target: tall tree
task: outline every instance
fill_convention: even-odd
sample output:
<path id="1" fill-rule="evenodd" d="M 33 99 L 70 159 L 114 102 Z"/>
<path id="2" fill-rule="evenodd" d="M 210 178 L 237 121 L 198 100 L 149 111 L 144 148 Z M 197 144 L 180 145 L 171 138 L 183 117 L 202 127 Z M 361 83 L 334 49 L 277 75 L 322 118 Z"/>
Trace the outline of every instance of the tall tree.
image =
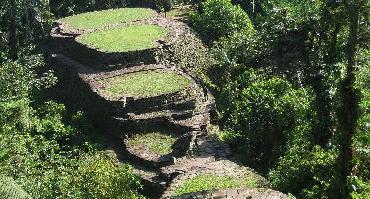
<path id="1" fill-rule="evenodd" d="M 8 52 L 8 58 L 15 60 L 17 59 L 20 53 L 26 54 L 34 49 L 33 47 L 43 40 L 49 33 L 51 27 L 52 21 L 52 16 L 49 9 L 48 2 L 44 0 L 1 0 L 0 5 L 0 31 L 6 34 L 7 45 L 4 51 Z"/>
<path id="2" fill-rule="evenodd" d="M 17 51 L 17 32 L 16 15 L 17 17 L 16 8 L 16 1 L 14 0 L 10 0 L 9 5 L 9 22 L 10 20 L 9 29 L 9 53 L 10 57 L 12 60 L 16 60 L 18 52 Z"/>
<path id="3" fill-rule="evenodd" d="M 356 60 L 356 56 L 358 49 L 359 19 L 361 9 L 363 5 L 363 0 L 352 0 L 345 2 L 346 11 L 348 16 L 349 30 L 347 41 L 346 58 L 347 63 L 346 66 L 345 76 L 341 82 L 340 87 L 340 98 L 341 106 L 339 110 L 339 124 L 338 124 L 340 136 L 339 143 L 339 173 L 338 177 L 339 188 L 338 192 L 340 198 L 350 198 L 350 191 L 347 185 L 347 177 L 351 175 L 353 165 L 352 164 L 353 153 L 352 148 L 353 138 L 355 134 L 355 129 L 357 120 L 359 96 L 358 91 L 354 86 L 355 80 L 355 73 L 357 65 Z"/>

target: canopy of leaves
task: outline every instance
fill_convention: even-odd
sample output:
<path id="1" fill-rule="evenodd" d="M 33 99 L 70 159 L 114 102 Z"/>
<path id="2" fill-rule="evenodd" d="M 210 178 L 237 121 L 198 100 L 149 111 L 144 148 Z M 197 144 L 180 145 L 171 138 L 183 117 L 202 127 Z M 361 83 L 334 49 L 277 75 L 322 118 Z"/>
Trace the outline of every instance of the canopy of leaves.
<path id="1" fill-rule="evenodd" d="M 224 114 L 228 131 L 226 137 L 238 143 L 239 151 L 244 154 L 245 159 L 252 165 L 266 171 L 269 168 L 275 164 L 279 157 L 285 154 L 291 143 L 289 142 L 295 139 L 307 139 L 311 128 L 310 120 L 313 116 L 310 110 L 310 100 L 312 99 L 309 92 L 303 89 L 296 89 L 287 81 L 281 78 L 261 79 L 256 78 L 257 76 L 252 72 L 246 72 L 226 88 L 223 95 L 226 101 L 228 109 Z"/>
<path id="2" fill-rule="evenodd" d="M 237 5 L 233 5 L 230 0 L 206 0 L 203 5 L 203 12 L 194 14 L 191 17 L 192 23 L 199 32 L 204 39 L 209 42 L 214 41 L 218 39 L 223 36 L 227 36 L 236 31 L 240 31 L 244 29 L 253 29 L 251 22 L 247 14 Z"/>

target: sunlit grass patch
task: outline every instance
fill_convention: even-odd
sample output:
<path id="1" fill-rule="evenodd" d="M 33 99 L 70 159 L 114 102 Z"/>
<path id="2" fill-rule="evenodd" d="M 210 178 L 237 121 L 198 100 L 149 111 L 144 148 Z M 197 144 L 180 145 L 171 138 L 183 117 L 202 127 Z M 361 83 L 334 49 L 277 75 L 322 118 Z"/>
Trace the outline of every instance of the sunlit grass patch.
<path id="1" fill-rule="evenodd" d="M 158 155 L 164 155 L 168 154 L 172 152 L 171 146 L 173 145 L 176 140 L 177 139 L 173 136 L 157 132 L 154 132 L 150 133 L 138 134 L 133 137 L 128 139 L 127 143 L 134 149 L 141 150 L 147 150 L 151 153 Z"/>
<path id="2" fill-rule="evenodd" d="M 81 42 L 92 46 L 102 51 L 113 52 L 125 52 L 145 49 L 157 47 L 159 45 L 155 42 L 165 36 L 167 32 L 164 28 L 154 25 L 133 25 L 127 27 L 107 30 L 99 31 L 82 35 L 80 39 Z"/>
<path id="3" fill-rule="evenodd" d="M 179 196 L 183 194 L 203 191 L 210 190 L 226 189 L 237 188 L 252 188 L 257 186 L 257 184 L 256 180 L 252 178 L 247 176 L 248 175 L 241 177 L 234 176 L 230 176 L 224 175 L 226 176 L 211 174 L 202 174 L 189 179 L 186 179 L 179 188 L 175 191 L 174 195 Z"/>
<path id="4" fill-rule="evenodd" d="M 119 9 L 113 9 L 93 12 L 89 12 L 71 16 L 61 19 L 67 23 L 69 27 L 77 29 L 91 29 L 100 28 L 109 25 L 113 24 L 133 21 L 146 19 L 150 17 L 155 15 L 155 11 L 150 9 L 142 8 L 123 8 Z"/>
<path id="5" fill-rule="evenodd" d="M 114 77 L 109 79 L 103 80 L 106 85 L 104 91 L 110 96 L 114 97 L 122 95 L 144 97 L 157 96 L 163 94 L 175 92 L 181 90 L 185 88 L 190 84 L 190 80 L 183 76 L 174 72 L 156 71 L 143 71 L 141 72 L 137 72 Z"/>
<path id="6" fill-rule="evenodd" d="M 94 32 L 85 34 L 79 37 L 80 42 L 91 46 L 101 51 L 112 52 L 124 52 L 140 50 L 158 47 L 158 43 L 156 41 L 166 36 L 167 31 L 166 29 L 156 25 L 132 25 L 127 27 L 98 31 Z"/>

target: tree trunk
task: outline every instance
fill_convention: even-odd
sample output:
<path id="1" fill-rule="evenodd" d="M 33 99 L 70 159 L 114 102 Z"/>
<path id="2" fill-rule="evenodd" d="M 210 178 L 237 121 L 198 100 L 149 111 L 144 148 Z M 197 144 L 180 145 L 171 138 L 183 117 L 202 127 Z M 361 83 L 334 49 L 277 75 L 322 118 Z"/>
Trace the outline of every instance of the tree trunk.
<path id="1" fill-rule="evenodd" d="M 349 20 L 349 33 L 347 41 L 347 49 L 346 56 L 347 58 L 346 75 L 342 81 L 340 86 L 341 108 L 339 114 L 340 143 L 339 164 L 339 188 L 340 198 L 350 198 L 350 191 L 347 185 L 347 177 L 351 175 L 352 167 L 352 157 L 353 155 L 352 146 L 358 114 L 358 92 L 354 87 L 355 79 L 356 61 L 357 45 L 357 41 L 359 25 L 359 18 L 360 4 L 361 0 L 354 0 L 347 3 L 347 9 Z"/>
<path id="2" fill-rule="evenodd" d="M 9 31 L 9 53 L 10 57 L 12 60 L 16 60 L 17 58 L 17 36 L 16 15 L 16 4 L 15 0 L 10 0 L 9 5 L 10 18 Z"/>

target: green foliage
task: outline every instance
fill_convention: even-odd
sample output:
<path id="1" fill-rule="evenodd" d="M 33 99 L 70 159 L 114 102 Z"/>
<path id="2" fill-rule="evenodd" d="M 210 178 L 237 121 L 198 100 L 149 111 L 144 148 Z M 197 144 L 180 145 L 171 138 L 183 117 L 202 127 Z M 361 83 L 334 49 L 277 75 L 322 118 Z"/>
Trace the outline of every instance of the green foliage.
<path id="1" fill-rule="evenodd" d="M 56 82 L 56 78 L 55 78 L 50 70 L 46 71 L 46 69 L 42 55 L 33 55 L 24 57 L 14 62 L 8 61 L 5 62 L 0 65 L 0 91 L 2 94 L 0 97 L 0 101 L 3 102 L 10 100 L 27 98 L 30 94 L 35 92 L 43 88 L 48 88 Z"/>
<path id="2" fill-rule="evenodd" d="M 225 36 L 229 36 L 232 32 L 247 29 L 251 30 L 253 27 L 249 18 L 247 14 L 238 6 L 232 4 L 230 0 L 206 0 L 203 5 L 203 12 L 200 13 L 196 13 L 191 16 L 191 21 L 195 28 L 206 41 L 209 42 L 217 40 L 221 37 Z"/>
<path id="3" fill-rule="evenodd" d="M 351 176 L 349 182 L 352 186 L 352 188 L 351 197 L 354 199 L 365 199 L 370 198 L 370 182 L 356 176 Z"/>
<path id="4" fill-rule="evenodd" d="M 48 138 L 57 140 L 66 139 L 73 136 L 76 131 L 76 129 L 68 125 L 66 125 L 63 121 L 63 116 L 66 115 L 66 111 L 64 105 L 60 104 L 58 104 L 52 101 L 48 101 L 38 109 L 37 114 L 38 112 L 38 120 L 35 125 L 35 128 L 38 134 L 41 134 Z"/>
<path id="5" fill-rule="evenodd" d="M 242 64 L 248 66 L 253 66 L 258 65 L 255 63 L 259 55 L 260 50 L 258 48 L 258 41 L 259 39 L 255 30 L 247 30 L 249 29 L 238 32 L 234 32 L 228 37 L 223 37 L 218 40 L 212 47 L 212 52 L 215 56 L 217 60 L 219 60 L 221 66 L 226 66 L 232 62 L 239 64 Z"/>
<path id="6" fill-rule="evenodd" d="M 68 196 L 68 198 L 87 198 L 100 199 L 104 198 L 108 199 L 116 199 L 129 198 L 127 199 L 141 198 L 136 191 L 141 188 L 139 178 L 133 174 L 132 169 L 129 165 L 122 165 L 115 161 L 114 158 L 104 153 L 98 153 L 95 155 L 87 155 L 80 160 L 77 171 L 71 173 L 71 175 L 67 176 L 61 184 L 62 190 L 62 196 Z"/>
<path id="7" fill-rule="evenodd" d="M 94 32 L 85 34 L 79 37 L 79 41 L 92 47 L 104 52 L 125 52 L 141 50 L 158 47 L 158 43 L 156 41 L 166 36 L 167 30 L 157 25 L 131 25 L 126 27 L 99 31 Z"/>
<path id="8" fill-rule="evenodd" d="M 8 56 L 12 56 L 11 47 L 13 44 L 16 48 L 14 53 L 21 55 L 26 55 L 35 50 L 35 44 L 40 42 L 47 37 L 50 31 L 53 20 L 51 12 L 49 10 L 48 1 L 40 0 L 28 1 L 30 0 L 2 0 L 0 4 L 0 41 L 8 45 L 0 45 L 0 51 Z M 14 37 L 14 40 L 10 39 Z"/>
<path id="9" fill-rule="evenodd" d="M 45 71 L 45 68 L 42 56 L 37 55 L 26 57 L 15 62 L 8 61 L 0 65 L 0 94 L 1 92 L 0 101 L 0 126 L 16 126 L 22 129 L 29 129 L 33 119 L 31 115 L 33 111 L 29 105 L 30 103 L 30 96 L 39 97 L 41 88 L 48 88 L 56 82 L 56 78 L 53 76 L 52 71 L 47 71 L 40 74 L 37 70 Z"/>
<path id="10" fill-rule="evenodd" d="M 281 78 L 261 79 L 253 72 L 246 72 L 224 90 L 223 95 L 225 100 L 224 105 L 229 108 L 224 112 L 223 118 L 226 118 L 226 126 L 228 130 L 228 139 L 238 145 L 239 150 L 251 165 L 265 171 L 273 166 L 280 156 L 284 155 L 287 150 L 287 146 L 290 146 L 290 141 L 297 137 L 301 139 L 308 136 L 311 129 L 311 125 L 310 121 L 313 116 L 310 110 L 310 103 L 311 97 L 309 92 L 304 89 L 296 89 L 287 81 Z"/>
<path id="11" fill-rule="evenodd" d="M 284 192 L 289 192 L 298 197 L 303 198 L 333 198 L 333 188 L 335 172 L 334 167 L 338 152 L 334 150 L 327 150 L 323 149 L 319 146 L 315 146 L 311 148 L 305 143 L 298 140 L 295 144 L 290 146 L 286 155 L 280 158 L 276 168 L 269 173 L 269 179 L 273 188 L 275 188 Z"/>
<path id="12" fill-rule="evenodd" d="M 253 188 L 257 186 L 255 181 L 252 179 L 248 178 L 248 176 L 244 177 L 229 176 L 225 176 L 212 174 L 202 174 L 186 180 L 185 180 L 181 186 L 176 190 L 175 191 L 175 196 L 179 196 L 183 194 L 202 191 L 220 189 Z"/>
<path id="13" fill-rule="evenodd" d="M 171 147 L 177 139 L 175 137 L 158 132 L 153 132 L 151 133 L 141 133 L 136 135 L 132 138 L 128 138 L 128 144 L 135 149 L 141 150 L 143 149 L 147 149 L 148 151 L 157 155 L 164 155 L 168 154 L 172 151 Z"/>
<path id="14" fill-rule="evenodd" d="M 177 66 L 185 68 L 193 73 L 198 75 L 208 86 L 213 87 L 212 83 L 207 75 L 207 71 L 210 65 L 215 64 L 215 60 L 212 55 L 202 42 L 201 40 L 196 37 L 193 33 L 187 33 L 179 38 L 175 43 L 167 48 L 163 48 L 159 50 L 156 54 L 156 58 L 158 62 L 165 65 L 175 63 Z"/>
<path id="15" fill-rule="evenodd" d="M 123 8 L 119 9 L 115 9 L 91 12 L 75 15 L 60 19 L 68 24 L 68 27 L 76 29 L 93 29 L 100 28 L 114 24 L 125 23 L 133 21 L 146 19 L 152 16 L 156 13 L 152 9 L 139 8 Z"/>
<path id="16" fill-rule="evenodd" d="M 131 96 L 155 96 L 159 95 L 173 92 L 178 91 L 185 88 L 190 84 L 190 80 L 185 77 L 174 72 L 150 71 L 141 71 L 143 72 L 138 72 L 115 77 L 107 79 L 102 81 L 107 84 L 105 90 L 109 95 L 114 96 L 119 96 L 124 94 Z"/>
<path id="17" fill-rule="evenodd" d="M 2 175 L 0 175 L 0 196 L 4 199 L 31 199 L 31 197 L 19 186 L 16 183 L 13 179 Z"/>
<path id="18" fill-rule="evenodd" d="M 44 73 L 43 62 L 35 56 L 15 62 L 10 62 L 0 65 L 0 90 L 3 94 L 0 103 L 0 166 L 1 174 L 10 176 L 34 198 L 87 198 L 82 195 L 90 195 L 94 197 L 96 185 L 99 189 L 99 193 L 106 194 L 108 198 L 123 198 L 134 198 L 139 196 L 136 192 L 139 187 L 137 178 L 127 166 L 121 166 L 110 157 L 95 153 L 100 148 L 86 138 L 86 122 L 81 112 L 71 117 L 67 115 L 64 106 L 51 101 L 44 102 L 45 96 L 45 88 L 51 87 L 55 80 L 50 72 Z M 91 181 L 95 188 L 85 189 L 85 181 L 81 181 L 70 184 L 77 177 Z M 77 192 L 70 192 L 72 185 L 78 187 L 73 189 Z M 91 154 L 86 159 L 82 159 L 87 153 Z M 16 190 L 10 182 L 9 187 Z M 119 190 L 115 182 L 124 184 L 119 184 Z M 88 172 L 92 172 L 91 176 Z"/>
<path id="19" fill-rule="evenodd" d="M 241 31 L 232 33 L 229 37 L 222 37 L 212 45 L 211 52 L 217 62 L 209 67 L 208 68 L 212 82 L 216 85 L 217 90 L 220 90 L 234 78 L 231 78 L 237 76 L 251 66 L 256 67 L 262 63 L 258 63 L 261 50 L 259 44 L 260 40 L 259 36 L 255 30 L 246 30 Z M 265 70 L 267 71 L 267 66 Z"/>
<path id="20" fill-rule="evenodd" d="M 354 146 L 353 162 L 354 166 L 353 175 L 350 179 L 350 183 L 352 188 L 352 197 L 357 199 L 358 198 L 366 198 L 370 197 L 370 167 L 367 165 L 370 165 L 370 128 L 369 126 L 370 116 L 370 58 L 369 60 L 370 50 L 364 50 L 359 53 L 359 70 L 357 74 L 357 78 L 356 83 L 357 88 L 361 90 L 362 97 L 360 103 L 360 114 L 359 119 L 357 125 L 357 129 L 356 134 L 354 138 Z"/>

